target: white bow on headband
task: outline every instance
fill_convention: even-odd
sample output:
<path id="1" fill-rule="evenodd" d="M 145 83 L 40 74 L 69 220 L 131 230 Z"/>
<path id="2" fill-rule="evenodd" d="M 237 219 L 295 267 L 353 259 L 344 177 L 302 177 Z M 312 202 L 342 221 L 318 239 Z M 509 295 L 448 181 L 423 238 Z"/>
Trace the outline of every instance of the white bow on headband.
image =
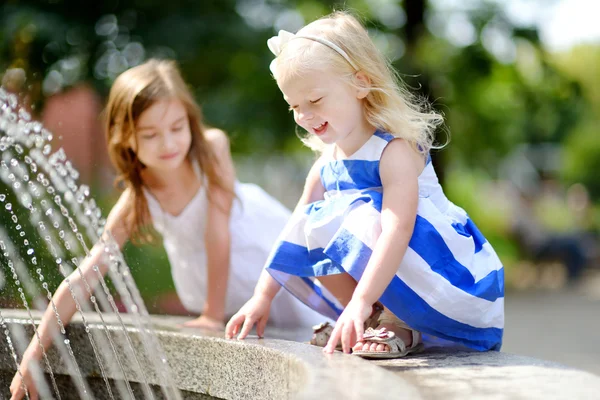
<path id="1" fill-rule="evenodd" d="M 267 40 L 267 44 L 271 52 L 277 57 L 281 53 L 283 46 L 293 39 L 298 38 L 304 38 L 318 42 L 332 49 L 338 53 L 356 70 L 358 70 L 358 68 L 345 51 L 334 43 L 326 39 L 311 35 L 296 35 L 290 32 L 284 30 L 280 30 L 277 36 L 274 36 Z M 275 60 L 273 60 L 270 65 L 271 72 L 275 73 Z"/>

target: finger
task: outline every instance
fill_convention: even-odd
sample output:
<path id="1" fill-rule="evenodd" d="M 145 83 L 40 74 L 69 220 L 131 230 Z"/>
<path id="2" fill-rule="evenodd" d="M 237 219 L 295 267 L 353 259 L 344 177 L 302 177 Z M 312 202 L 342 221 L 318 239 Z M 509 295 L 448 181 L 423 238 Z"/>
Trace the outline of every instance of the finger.
<path id="1" fill-rule="evenodd" d="M 324 349 L 325 352 L 330 354 L 333 353 L 337 345 L 340 340 L 341 334 L 340 326 L 344 324 L 339 322 L 339 319 L 333 330 L 330 338 L 327 344 Z"/>
<path id="2" fill-rule="evenodd" d="M 268 319 L 269 318 L 264 317 L 260 319 L 257 324 L 256 331 L 259 338 L 263 338 L 264 336 L 264 332 Z"/>
<path id="3" fill-rule="evenodd" d="M 350 347 L 349 345 L 352 339 L 352 337 L 354 330 L 353 321 L 349 321 L 344 324 L 342 331 L 342 348 L 344 353 L 349 353 L 350 351 Z"/>
<path id="4" fill-rule="evenodd" d="M 235 314 L 229 321 L 226 326 L 225 330 L 226 338 L 230 339 L 234 337 L 237 333 L 239 328 L 239 325 L 244 321 L 245 317 L 243 314 Z"/>
<path id="5" fill-rule="evenodd" d="M 11 386 L 10 390 L 12 394 L 10 400 L 21 400 L 25 394 L 23 388 L 20 386 L 19 385 L 16 389 L 16 390 L 12 387 Z"/>
<path id="6" fill-rule="evenodd" d="M 352 347 L 359 341 L 361 341 L 363 340 L 364 328 L 364 323 L 362 323 L 358 321 L 354 321 L 354 329 L 356 337 L 356 342 L 355 341 L 355 343 L 351 343 Z"/>
<path id="7" fill-rule="evenodd" d="M 254 319 L 248 316 L 245 320 L 241 331 L 237 338 L 238 340 L 242 340 L 247 337 L 255 323 Z"/>

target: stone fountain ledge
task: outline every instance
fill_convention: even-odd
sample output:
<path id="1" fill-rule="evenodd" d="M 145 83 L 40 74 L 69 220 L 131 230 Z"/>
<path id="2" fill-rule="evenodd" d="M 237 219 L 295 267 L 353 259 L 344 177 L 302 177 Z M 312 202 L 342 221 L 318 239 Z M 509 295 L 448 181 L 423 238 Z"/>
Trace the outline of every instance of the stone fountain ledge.
<path id="1" fill-rule="evenodd" d="M 226 340 L 213 334 L 175 327 L 185 319 L 173 317 L 153 317 L 152 322 L 171 367 L 174 380 L 179 389 L 186 391 L 186 398 L 195 398 L 192 393 L 201 393 L 223 399 L 379 399 L 537 399 L 599 399 L 600 377 L 586 372 L 570 369 L 559 364 L 505 353 L 479 353 L 456 349 L 433 348 L 415 356 L 400 360 L 368 361 L 342 354 L 326 355 L 318 348 L 303 343 L 278 339 L 262 339 L 250 338 L 244 341 Z M 75 319 L 69 328 L 69 337 L 83 374 L 98 377 L 99 369 L 86 333 L 80 320 Z M 21 310 L 1 310 L 12 332 L 25 329 L 29 338 L 32 331 L 26 312 Z M 6 338 L 3 334 L 0 338 L 0 370 L 14 371 L 14 365 L 6 345 Z M 55 374 L 64 374 L 67 370 L 54 348 L 49 355 Z M 91 314 L 85 318 L 91 323 L 89 330 L 95 334 L 103 331 L 96 314 Z M 133 369 L 133 359 L 124 364 L 128 381 L 140 381 Z M 138 329 L 128 328 L 135 348 L 143 349 Z M 125 353 L 119 346 L 125 346 L 120 328 L 114 328 L 116 345 L 121 355 Z M 141 349 L 138 353 L 142 367 L 152 365 Z M 150 367 L 148 378 L 150 384 L 162 383 Z M 266 330 L 276 337 L 290 336 L 286 333 Z M 111 315 L 106 315 L 105 320 L 112 325 L 117 325 Z M 128 315 L 121 315 L 127 324 L 132 323 Z M 40 313 L 35 313 L 34 318 L 39 319 Z M 118 375 L 110 377 L 118 379 L 123 378 Z"/>

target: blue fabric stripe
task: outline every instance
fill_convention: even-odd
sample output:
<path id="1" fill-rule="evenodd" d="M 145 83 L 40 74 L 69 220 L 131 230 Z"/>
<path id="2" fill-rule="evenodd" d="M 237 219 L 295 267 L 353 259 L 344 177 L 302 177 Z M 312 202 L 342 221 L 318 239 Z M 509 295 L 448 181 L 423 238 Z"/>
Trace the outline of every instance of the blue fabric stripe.
<path id="1" fill-rule="evenodd" d="M 374 134 L 374 135 L 387 141 L 388 142 L 389 142 L 392 140 L 396 137 L 388 133 L 383 132 L 379 130 L 377 130 Z"/>
<path id="2" fill-rule="evenodd" d="M 475 245 L 475 253 L 478 253 L 482 248 L 484 243 L 488 242 L 483 235 L 471 219 L 467 219 L 467 221 L 464 225 L 457 223 L 452 224 L 456 232 L 466 237 L 472 237 Z"/>
<path id="3" fill-rule="evenodd" d="M 322 276 L 343 273 L 344 271 L 342 267 L 336 264 L 324 253 L 322 248 L 309 250 L 306 247 L 285 241 L 282 241 L 279 245 L 272 257 L 268 268 L 272 268 L 290 274 L 302 277 Z"/>
<path id="4" fill-rule="evenodd" d="M 347 159 L 349 160 L 332 161 L 325 165 L 321 172 L 321 179 L 324 186 L 327 191 L 336 190 L 356 189 L 358 187 L 369 188 L 382 186 L 381 180 L 379 174 L 379 160 L 373 161 Z"/>
<path id="5" fill-rule="evenodd" d="M 474 278 L 470 271 L 456 260 L 442 237 L 432 224 L 424 218 L 417 214 L 414 231 L 409 246 L 426 261 L 433 271 L 439 274 L 449 281 L 452 285 L 474 296 L 491 301 L 504 296 L 503 281 L 503 270 L 497 271 L 493 271 L 485 278 L 476 283 Z M 495 281 L 497 284 L 490 284 Z"/>

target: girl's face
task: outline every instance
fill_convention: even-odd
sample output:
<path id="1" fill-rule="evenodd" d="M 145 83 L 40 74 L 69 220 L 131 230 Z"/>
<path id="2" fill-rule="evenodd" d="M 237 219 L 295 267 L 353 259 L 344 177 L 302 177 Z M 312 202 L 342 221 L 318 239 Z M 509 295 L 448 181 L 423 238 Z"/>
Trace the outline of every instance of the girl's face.
<path id="1" fill-rule="evenodd" d="M 149 169 L 162 172 L 175 169 L 185 160 L 191 145 L 192 138 L 187 111 L 181 101 L 177 99 L 163 99 L 155 102 L 141 113 L 136 123 L 135 142 L 133 139 L 131 145 L 139 160 Z"/>
<path id="2" fill-rule="evenodd" d="M 315 135 L 326 144 L 338 143 L 349 137 L 364 134 L 369 128 L 363 113 L 362 99 L 369 93 L 363 89 L 358 89 L 352 86 L 337 75 L 327 71 L 314 70 L 306 72 L 297 78 L 291 78 L 279 85 L 280 89 L 294 114 L 295 122 L 308 132 Z"/>

